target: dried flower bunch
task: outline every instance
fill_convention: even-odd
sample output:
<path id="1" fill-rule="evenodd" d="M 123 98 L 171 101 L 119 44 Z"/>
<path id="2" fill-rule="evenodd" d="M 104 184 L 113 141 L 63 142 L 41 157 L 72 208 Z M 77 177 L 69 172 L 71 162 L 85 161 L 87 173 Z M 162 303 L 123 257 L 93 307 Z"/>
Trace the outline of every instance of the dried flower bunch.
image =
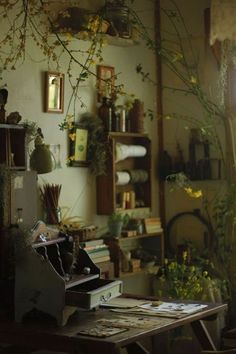
<path id="1" fill-rule="evenodd" d="M 47 222 L 50 224 L 57 224 L 60 222 L 60 218 L 59 214 L 60 210 L 59 205 L 59 200 L 61 189 L 61 185 L 57 184 L 44 184 L 40 189 L 42 199 L 44 208 L 47 216 Z"/>

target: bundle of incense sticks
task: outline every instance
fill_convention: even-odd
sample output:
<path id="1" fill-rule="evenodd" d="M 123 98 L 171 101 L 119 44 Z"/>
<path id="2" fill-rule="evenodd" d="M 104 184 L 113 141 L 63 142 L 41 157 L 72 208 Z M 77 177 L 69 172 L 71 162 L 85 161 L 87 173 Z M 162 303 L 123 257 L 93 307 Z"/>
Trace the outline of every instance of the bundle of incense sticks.
<path id="1" fill-rule="evenodd" d="M 59 204 L 59 200 L 61 189 L 61 185 L 55 184 L 44 184 L 40 189 L 41 194 L 45 209 L 47 217 L 47 222 L 50 224 L 57 224 L 60 222 L 59 217 L 59 210 L 60 212 Z"/>

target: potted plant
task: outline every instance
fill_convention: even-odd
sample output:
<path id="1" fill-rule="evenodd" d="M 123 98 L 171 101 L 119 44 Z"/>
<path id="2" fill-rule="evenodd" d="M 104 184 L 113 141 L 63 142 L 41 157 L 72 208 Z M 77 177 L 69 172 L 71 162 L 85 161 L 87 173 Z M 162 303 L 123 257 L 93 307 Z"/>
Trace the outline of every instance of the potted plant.
<path id="1" fill-rule="evenodd" d="M 109 22 L 110 26 L 108 29 L 108 34 L 113 35 L 117 35 L 122 38 L 130 38 L 131 36 L 131 25 L 129 9 L 124 0 L 117 0 L 109 1 L 110 0 L 106 1 L 105 6 L 101 9 L 101 13 L 104 19 Z"/>
<path id="2" fill-rule="evenodd" d="M 109 232 L 112 236 L 117 237 L 121 236 L 122 228 L 128 224 L 129 218 L 128 214 L 124 214 L 126 215 L 120 213 L 114 212 L 108 218 L 108 228 Z"/>

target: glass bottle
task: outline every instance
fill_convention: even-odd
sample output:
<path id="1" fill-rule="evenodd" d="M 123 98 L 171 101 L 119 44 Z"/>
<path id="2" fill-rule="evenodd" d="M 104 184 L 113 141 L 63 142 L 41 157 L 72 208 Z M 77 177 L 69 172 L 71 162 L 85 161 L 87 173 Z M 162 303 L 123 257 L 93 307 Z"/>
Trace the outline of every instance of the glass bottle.
<path id="1" fill-rule="evenodd" d="M 23 209 L 21 208 L 17 208 L 16 223 L 18 226 L 22 225 L 23 223 Z"/>
<path id="2" fill-rule="evenodd" d="M 103 97 L 101 106 L 98 109 L 98 115 L 101 120 L 102 120 L 104 127 L 105 131 L 112 131 L 112 109 L 111 102 L 108 97 Z"/>

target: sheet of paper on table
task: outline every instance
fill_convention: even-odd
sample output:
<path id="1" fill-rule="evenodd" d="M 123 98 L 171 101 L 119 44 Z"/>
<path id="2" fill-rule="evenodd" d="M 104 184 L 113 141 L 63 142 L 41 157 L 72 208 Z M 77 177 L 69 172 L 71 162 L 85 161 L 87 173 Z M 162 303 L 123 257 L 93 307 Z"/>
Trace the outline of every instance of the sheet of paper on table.
<path id="1" fill-rule="evenodd" d="M 101 306 L 106 307 L 119 308 L 123 308 L 125 309 L 130 308 L 134 308 L 143 305 L 148 304 L 146 305 L 151 304 L 151 302 L 147 300 L 142 299 L 142 300 L 131 298 L 118 297 L 114 298 L 105 303 L 101 304 Z"/>
<path id="2" fill-rule="evenodd" d="M 199 304 L 188 304 L 182 303 L 166 302 L 162 302 L 157 306 L 153 305 L 153 303 L 144 304 L 130 309 L 112 309 L 112 311 L 125 313 L 152 316 L 164 317 L 175 318 L 181 318 L 200 311 L 204 308 L 208 306 L 207 305 Z"/>
<path id="3" fill-rule="evenodd" d="M 199 304 L 191 304 L 168 302 L 162 302 L 157 306 L 153 306 L 153 304 L 144 304 L 140 306 L 139 307 L 143 309 L 151 311 L 155 313 L 165 313 L 174 312 L 186 314 L 191 314 L 197 312 L 206 307 L 207 307 L 207 305 Z"/>

